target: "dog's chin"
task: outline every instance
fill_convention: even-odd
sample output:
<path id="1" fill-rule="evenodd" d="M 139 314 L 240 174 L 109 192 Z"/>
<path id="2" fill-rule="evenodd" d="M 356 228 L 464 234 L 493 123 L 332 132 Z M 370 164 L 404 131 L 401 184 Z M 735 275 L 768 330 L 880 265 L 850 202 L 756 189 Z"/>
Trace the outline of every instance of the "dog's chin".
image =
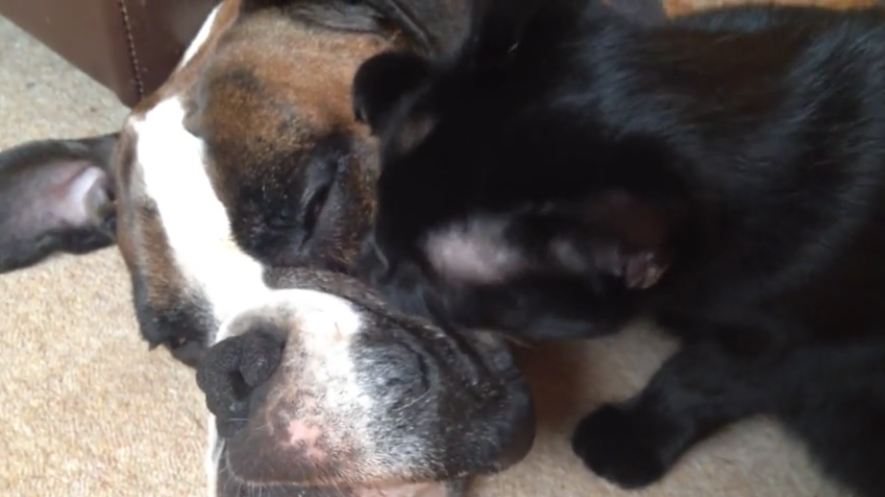
<path id="1" fill-rule="evenodd" d="M 230 468 L 227 451 L 223 449 L 218 462 L 217 471 L 216 489 L 211 497 L 465 497 L 467 486 L 467 480 L 432 482 L 369 483 L 354 484 L 300 485 L 288 483 L 258 483 L 244 481 L 238 478 Z"/>
<path id="2" fill-rule="evenodd" d="M 399 486 L 381 487 L 360 489 L 357 495 L 361 497 L 461 497 L 464 493 L 463 491 L 454 489 L 452 485 L 444 483 L 419 483 Z"/>
<path id="3" fill-rule="evenodd" d="M 453 490 L 452 485 L 445 483 L 435 482 L 431 483 L 418 483 L 369 487 L 350 488 L 338 487 L 302 487 L 288 486 L 239 488 L 232 493 L 218 493 L 216 497 L 371 497 L 463 497 L 464 492 L 460 490 Z"/>
<path id="4" fill-rule="evenodd" d="M 409 483 L 398 485 L 385 485 L 361 487 L 308 487 L 286 486 L 259 486 L 235 488 L 233 492 L 219 492 L 216 497 L 461 497 L 465 495 L 463 491 L 448 483 L 436 482 L 428 483 Z"/>

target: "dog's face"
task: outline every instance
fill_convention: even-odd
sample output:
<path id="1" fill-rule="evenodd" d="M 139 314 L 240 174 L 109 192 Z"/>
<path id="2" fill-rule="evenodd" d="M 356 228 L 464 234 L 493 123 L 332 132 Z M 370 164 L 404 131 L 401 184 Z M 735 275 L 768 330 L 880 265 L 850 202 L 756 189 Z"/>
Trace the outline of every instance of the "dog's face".
<path id="1" fill-rule="evenodd" d="M 233 495 L 242 483 L 257 489 L 258 495 L 280 484 L 290 492 L 279 495 L 428 496 L 458 496 L 465 478 L 478 472 L 496 471 L 520 459 L 533 442 L 532 411 L 526 387 L 505 346 L 493 335 L 447 333 L 423 321 L 394 312 L 370 290 L 344 275 L 312 269 L 279 269 L 268 272 L 268 282 L 279 290 L 261 306 L 244 313 L 225 325 L 223 332 L 233 338 L 220 342 L 208 355 L 198 375 L 224 438 L 222 452 L 218 454 L 217 485 L 220 495 Z M 263 363 L 280 358 L 278 367 L 268 370 Z"/>
<path id="2" fill-rule="evenodd" d="M 485 327 L 546 336 L 583 336 L 611 331 L 634 313 L 635 296 L 657 284 L 670 263 L 669 240 L 678 211 L 635 187 L 664 188 L 659 166 L 663 153 L 641 140 L 620 143 L 595 126 L 593 103 L 582 101 L 580 91 L 583 66 L 558 54 L 571 52 L 544 42 L 546 33 L 568 33 L 584 15 L 585 4 L 567 1 L 510 3 L 491 1 L 476 12 L 473 32 L 457 57 L 430 59 L 413 53 L 393 52 L 373 57 L 360 68 L 354 84 L 356 114 L 370 125 L 383 144 L 374 239 L 369 239 L 361 264 L 365 276 L 403 306 L 461 326 Z M 617 163 L 645 164 L 649 171 L 636 179 L 619 177 Z"/>
<path id="3" fill-rule="evenodd" d="M 343 270 L 348 267 L 373 211 L 372 179 L 375 166 L 375 145 L 349 115 L 348 80 L 360 62 L 390 44 L 380 29 L 340 30 L 310 24 L 294 7 L 251 9 L 229 2 L 222 5 L 206 30 L 206 39 L 161 90 L 132 113 L 122 131 L 117 162 L 117 241 L 132 274 L 136 308 L 143 333 L 152 344 L 167 344 L 181 357 L 194 355 L 219 338 L 213 335 L 222 323 L 262 300 L 267 288 L 262 275 L 266 268 L 304 266 Z"/>
<path id="4" fill-rule="evenodd" d="M 510 360 L 506 345 L 488 336 L 453 334 L 394 312 L 348 275 L 374 214 L 377 147 L 373 137 L 353 118 L 350 85 L 360 62 L 386 49 L 430 48 L 454 37 L 459 2 L 417 2 L 410 11 L 400 2 L 299 1 L 271 2 L 228 0 L 218 6 L 167 83 L 132 112 L 119 134 L 90 140 L 34 143 L 0 154 L 0 271 L 25 267 L 56 251 L 83 252 L 116 242 L 129 268 L 141 331 L 151 344 L 168 346 L 175 356 L 191 364 L 203 363 L 199 377 L 222 432 L 210 456 L 210 472 L 217 495 L 354 496 L 442 496 L 460 493 L 463 478 L 510 464 L 525 454 L 532 439 L 531 410 L 526 387 Z M 416 12 L 440 14 L 446 25 L 427 30 Z"/>

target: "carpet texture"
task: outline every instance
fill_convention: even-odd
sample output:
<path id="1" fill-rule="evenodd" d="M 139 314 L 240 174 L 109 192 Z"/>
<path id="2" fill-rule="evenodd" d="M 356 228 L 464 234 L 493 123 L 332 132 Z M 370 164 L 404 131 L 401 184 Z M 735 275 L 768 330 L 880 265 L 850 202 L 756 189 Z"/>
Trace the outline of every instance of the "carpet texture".
<path id="1" fill-rule="evenodd" d="M 114 249 L 83 257 L 58 257 L 36 268 L 0 277 L 0 495 L 8 497 L 62 496 L 79 497 L 177 497 L 205 495 L 202 462 L 205 423 L 202 403 L 192 371 L 173 362 L 165 351 L 148 352 L 135 326 L 126 271 Z M 584 469 L 568 448 L 568 435 L 582 415 L 605 401 L 625 398 L 637 390 L 675 346 L 651 331 L 638 326 L 615 338 L 534 348 L 520 352 L 535 389 L 540 422 L 536 447 L 524 462 L 502 474 L 478 481 L 473 497 L 615 497 L 832 497 L 849 495 L 823 480 L 798 445 L 769 420 L 759 419 L 741 423 L 703 444 L 687 455 L 665 481 L 639 493 L 623 493 Z M 116 130 L 127 111 L 107 92 L 0 17 L 0 112 L 5 124 L 0 130 L 0 149 L 31 139 L 82 136 Z"/>

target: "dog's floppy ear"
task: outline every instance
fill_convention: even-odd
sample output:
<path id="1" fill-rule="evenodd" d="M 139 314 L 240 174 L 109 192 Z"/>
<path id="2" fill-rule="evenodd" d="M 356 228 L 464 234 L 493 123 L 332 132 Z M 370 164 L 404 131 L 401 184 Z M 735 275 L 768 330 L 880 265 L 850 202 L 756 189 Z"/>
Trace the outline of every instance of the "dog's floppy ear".
<path id="1" fill-rule="evenodd" d="M 366 0 L 370 5 L 409 37 L 415 47 L 426 55 L 451 54 L 461 46 L 470 28 L 473 1 L 469 0 Z"/>
<path id="2" fill-rule="evenodd" d="M 414 51 L 427 55 L 435 55 L 449 53 L 460 47 L 469 29 L 472 0 L 323 0 L 303 1 L 281 0 L 243 0 L 240 12 L 246 13 L 267 8 L 276 8 L 326 27 L 354 31 L 375 31 L 381 28 L 401 36 Z"/>
<path id="3" fill-rule="evenodd" d="M 78 140 L 55 140 L 31 142 L 0 153 L 0 273 L 35 264 L 55 252 L 83 253 L 113 244 L 115 211 L 110 163 L 117 140 L 116 134 Z"/>

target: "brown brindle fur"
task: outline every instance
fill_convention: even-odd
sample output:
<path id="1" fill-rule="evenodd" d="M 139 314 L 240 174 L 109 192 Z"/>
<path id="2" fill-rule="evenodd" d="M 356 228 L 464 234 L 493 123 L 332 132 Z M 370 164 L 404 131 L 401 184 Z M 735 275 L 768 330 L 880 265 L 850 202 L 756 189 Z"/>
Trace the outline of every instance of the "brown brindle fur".
<path id="1" fill-rule="evenodd" d="M 224 0 L 220 6 L 207 40 L 197 51 L 189 61 L 176 69 L 167 81 L 159 88 L 136 105 L 131 112 L 130 117 L 143 117 L 146 112 L 155 107 L 157 103 L 165 98 L 175 95 L 192 86 L 199 77 L 207 59 L 211 57 L 219 40 L 238 19 L 242 6 L 242 0 Z"/>
<path id="2" fill-rule="evenodd" d="M 135 155 L 137 139 L 131 124 L 134 119 L 140 119 L 159 102 L 166 98 L 180 93 L 193 86 L 200 76 L 204 67 L 222 36 L 236 22 L 241 6 L 241 0 L 226 0 L 220 7 L 208 39 L 204 45 L 157 90 L 138 104 L 132 111 L 120 136 L 115 163 L 120 169 L 116 175 L 117 208 L 117 243 L 135 284 L 143 284 L 147 300 L 154 309 L 168 309 L 181 299 L 180 290 L 186 287 L 183 283 L 181 275 L 174 270 L 174 264 L 166 237 L 153 208 L 145 200 Z M 150 282 L 143 281 L 150 274 Z"/>
<path id="3" fill-rule="evenodd" d="M 359 497 L 442 495 L 442 485 L 391 487 L 385 485 L 463 477 L 477 469 L 500 469 L 523 455 L 532 434 L 517 424 L 531 421 L 517 416 L 525 405 L 497 401 L 522 388 L 509 380 L 510 364 L 488 365 L 499 344 L 471 345 L 466 357 L 483 357 L 483 367 L 466 368 L 455 350 L 462 340 L 431 340 L 411 323 L 390 321 L 386 306 L 363 303 L 370 291 L 337 272 L 328 272 L 335 284 L 321 284 L 300 274 L 274 281 L 268 272 L 298 268 L 350 269 L 375 212 L 376 140 L 353 116 L 350 84 L 359 65 L 374 54 L 393 48 L 439 53 L 452 50 L 461 43 L 470 0 L 409 1 L 405 0 L 223 0 L 205 43 L 156 92 L 135 107 L 118 140 L 114 167 L 118 244 L 131 273 L 142 332 L 153 344 L 168 343 L 176 356 L 193 364 L 203 357 L 188 356 L 185 345 L 197 344 L 200 354 L 228 338 L 254 338 L 256 324 L 269 324 L 286 338 L 286 361 L 262 387 L 267 396 L 252 397 L 248 413 L 234 413 L 252 424 L 242 429 L 256 437 L 231 441 L 217 476 L 231 480 L 218 494 L 243 496 L 236 469 L 251 473 L 252 495 L 355 496 Z M 304 288 L 349 300 L 371 334 L 354 343 L 376 351 L 395 340 L 386 334 L 393 328 L 413 346 L 431 349 L 428 357 L 442 357 L 438 370 L 445 374 L 431 409 L 417 409 L 393 423 L 387 403 L 374 410 L 322 406 L 318 400 L 330 388 L 328 378 L 309 378 L 309 372 L 323 372 L 330 359 L 317 353 L 312 367 L 304 367 L 306 357 L 297 356 L 299 340 L 324 334 L 323 323 L 277 322 L 253 315 L 238 329 L 222 327 L 220 308 L 247 296 L 236 277 L 227 278 L 224 258 L 208 259 L 222 277 L 210 283 L 235 297 L 209 302 L 200 279 L 180 266 L 155 202 L 148 197 L 137 153 L 136 125 L 160 104 L 175 97 L 187 109 L 183 130 L 175 120 L 173 132 L 200 138 L 206 154 L 200 161 L 191 155 L 183 167 L 204 167 L 231 225 L 240 258 L 258 260 L 264 284 L 273 289 Z M 313 230 L 309 244 L 272 247 L 248 244 L 255 231 L 264 230 L 279 210 L 307 211 L 299 201 L 305 193 L 304 171 L 334 162 L 335 176 L 328 201 L 322 203 L 322 230 Z M 651 22 L 734 0 L 601 0 L 622 12 Z M 385 368 L 386 361 L 348 358 L 366 374 L 352 381 L 385 403 L 388 381 L 408 368 Z M 502 427 L 516 427 L 527 439 L 514 441 L 511 436 L 470 436 L 461 444 L 459 431 L 437 429 L 465 423 L 484 430 L 483 424 L 504 415 Z M 486 383 L 463 380 L 462 373 L 480 369 L 501 380 L 498 396 L 489 396 Z M 425 458 L 402 469 L 377 456 L 409 455 L 406 448 Z M 366 437 L 349 421 L 371 414 L 375 431 Z M 480 460 L 492 450 L 471 451 L 472 444 L 485 442 L 506 456 L 497 461 Z M 873 0 L 822 0 L 827 7 L 846 8 L 869 5 Z M 418 120 L 403 146 L 420 139 L 433 122 Z M 375 454 L 357 449 L 388 444 Z M 315 301 L 303 297 L 290 303 L 294 306 Z M 210 396 L 225 389 L 202 386 Z M 354 490 L 334 486 L 342 483 L 359 484 Z M 419 439 L 415 447 L 404 447 L 402 441 Z M 330 487 L 303 488 L 299 484 L 326 484 Z M 370 5 L 379 10 L 352 15 Z M 399 12 L 399 18 L 383 10 L 385 6 Z M 805 0 L 783 0 L 778 3 L 810 3 Z M 289 477 L 292 488 L 277 485 Z M 174 186 L 174 175 L 160 176 Z M 281 232 L 300 228 L 283 224 Z M 175 161 L 174 152 L 159 159 Z M 405 389 L 400 400 L 411 400 Z M 219 245 L 234 245 L 225 238 Z"/>
<path id="4" fill-rule="evenodd" d="M 325 137 L 335 135 L 347 137 L 352 149 L 347 151 L 352 164 L 342 179 L 347 183 L 347 202 L 339 207 L 346 211 L 346 224 L 325 247 L 322 257 L 331 259 L 333 265 L 348 266 L 355 255 L 357 242 L 373 209 L 373 187 L 376 161 L 374 140 L 363 126 L 354 120 L 350 96 L 350 80 L 361 62 L 372 55 L 392 46 L 388 40 L 376 35 L 334 32 L 282 17 L 274 12 L 262 12 L 250 17 L 230 30 L 219 45 L 201 80 L 190 92 L 196 111 L 187 126 L 192 132 L 207 139 L 211 147 L 213 163 L 210 174 L 225 206 L 237 206 L 238 185 L 267 183 L 271 188 L 278 177 L 293 174 L 288 167 Z"/>
<path id="5" fill-rule="evenodd" d="M 309 18 L 320 8 L 309 2 L 286 6 L 285 2 L 226 0 L 221 5 L 208 39 L 190 60 L 177 69 L 165 84 L 135 108 L 121 136 L 117 192 L 121 202 L 130 202 L 119 211 L 117 241 L 133 275 L 146 274 L 143 284 L 149 306 L 161 310 L 171 306 L 183 278 L 175 271 L 160 222 L 139 193 L 138 173 L 130 155 L 135 144 L 131 122 L 140 119 L 159 102 L 173 96 L 183 96 L 189 113 L 186 125 L 191 132 L 205 139 L 212 157 L 208 169 L 216 191 L 234 219 L 249 215 L 248 210 L 235 210 L 244 200 L 233 198 L 244 184 L 261 184 L 270 190 L 287 188 L 284 181 L 319 142 L 330 136 L 343 137 L 349 149 L 344 151 L 351 165 L 336 183 L 347 192 L 336 208 L 339 220 L 306 259 L 274 260 L 275 255 L 265 254 L 271 263 L 310 263 L 328 267 L 349 267 L 357 253 L 357 246 L 369 224 L 374 210 L 375 144 L 365 128 L 354 120 L 350 98 L 350 81 L 361 61 L 385 49 L 409 47 L 409 41 L 400 29 L 391 27 L 387 32 L 333 29 Z M 430 33 L 428 42 L 450 51 L 459 36 L 442 36 L 457 32 L 470 2 L 463 0 L 447 0 L 420 14 L 444 18 L 440 33 Z M 637 0 L 648 17 L 681 14 L 718 4 L 688 0 Z M 825 0 L 825 5 L 844 8 L 866 5 L 874 0 Z M 627 0 L 606 0 L 616 9 L 631 3 Z M 411 48 L 427 50 L 411 39 Z"/>
<path id="6" fill-rule="evenodd" d="M 355 259 L 359 241 L 368 227 L 374 207 L 375 144 L 367 129 L 354 120 L 350 95 L 350 80 L 361 62 L 382 50 L 405 47 L 405 38 L 397 31 L 381 34 L 330 29 L 274 6 L 253 10 L 255 2 L 228 0 L 221 5 L 208 39 L 185 64 L 178 68 L 164 85 L 134 108 L 120 137 L 118 187 L 119 197 L 118 244 L 136 283 L 143 285 L 148 306 L 161 314 L 181 302 L 178 289 L 185 288 L 175 267 L 159 218 L 141 191 L 138 167 L 132 156 L 137 141 L 132 125 L 165 98 L 181 97 L 188 112 L 186 128 L 205 140 L 210 157 L 209 176 L 221 201 L 230 208 L 238 203 L 234 197 L 244 184 L 286 187 L 277 179 L 291 173 L 317 142 L 330 135 L 343 136 L 349 143 L 348 159 L 352 165 L 336 181 L 347 194 L 338 207 L 340 221 L 314 252 L 324 266 L 347 267 Z"/>

